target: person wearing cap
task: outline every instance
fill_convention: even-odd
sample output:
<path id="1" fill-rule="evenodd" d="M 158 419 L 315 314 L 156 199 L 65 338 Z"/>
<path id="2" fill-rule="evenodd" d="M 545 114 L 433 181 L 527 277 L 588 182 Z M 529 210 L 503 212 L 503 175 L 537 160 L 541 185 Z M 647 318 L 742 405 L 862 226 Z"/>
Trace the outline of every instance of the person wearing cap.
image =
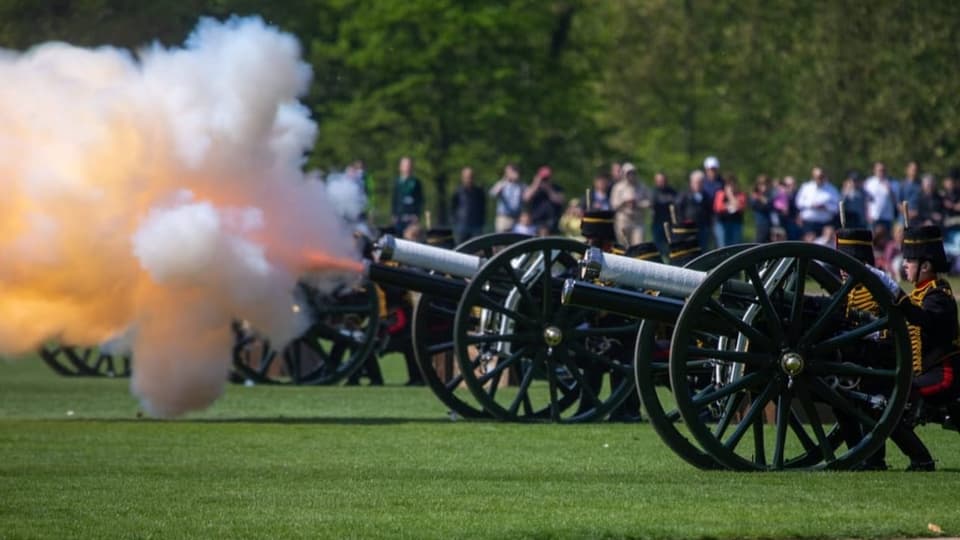
<path id="1" fill-rule="evenodd" d="M 614 252 L 616 241 L 614 226 L 614 212 L 607 210 L 587 210 L 582 215 L 580 232 L 589 247 L 597 248 L 605 252 Z M 593 390 L 593 394 L 598 395 L 603 383 L 604 368 L 595 361 L 586 360 L 580 364 L 583 371 L 583 383 Z M 608 354 L 613 346 L 613 340 L 601 336 L 598 340 L 588 339 L 584 345 L 600 354 Z M 603 328 L 613 315 L 603 313 L 592 315 L 590 323 Z M 597 405 L 581 397 L 576 415 L 582 415 L 593 409 Z M 581 392 L 581 396 L 589 395 Z"/>
<path id="2" fill-rule="evenodd" d="M 563 211 L 566 198 L 562 188 L 552 182 L 552 170 L 547 166 L 540 166 L 530 185 L 523 193 L 523 201 L 529 210 L 534 225 L 539 229 L 545 228 L 551 232 L 556 231 L 559 219 Z"/>
<path id="3" fill-rule="evenodd" d="M 890 438 L 911 462 L 910 470 L 925 470 L 932 465 L 932 459 L 925 445 L 916 434 L 910 424 L 902 419 L 891 433 Z M 836 243 L 837 250 L 858 260 L 872 269 L 875 263 L 873 247 L 873 235 L 870 230 L 861 228 L 843 228 L 837 231 Z M 860 314 L 879 315 L 879 307 L 875 298 L 862 284 L 858 284 L 847 295 L 844 312 L 844 318 L 849 325 L 857 326 L 861 318 Z M 848 446 L 852 447 L 859 443 L 863 436 L 862 426 L 850 415 L 838 409 L 834 410 L 844 439 Z M 886 336 L 882 334 L 875 339 L 862 340 L 858 350 L 847 352 L 865 358 L 881 358 L 885 355 L 881 348 L 890 347 L 885 342 Z M 885 459 L 885 448 L 881 447 L 876 453 L 866 459 L 856 470 L 887 470 L 888 466 Z M 861 381 L 861 391 L 872 393 L 888 391 L 889 388 L 877 387 L 877 383 L 868 379 Z"/>
<path id="4" fill-rule="evenodd" d="M 718 192 L 720 192 L 724 189 L 725 181 L 720 172 L 720 164 L 718 159 L 714 156 L 709 156 L 703 161 L 704 183 L 704 190 L 712 204 L 715 200 Z M 722 222 L 717 219 L 712 206 L 710 221 L 716 248 L 725 246 L 725 234 Z"/>
<path id="5" fill-rule="evenodd" d="M 668 241 L 665 227 L 672 223 L 671 207 L 675 207 L 678 197 L 677 192 L 668 184 L 666 174 L 659 172 L 654 175 L 654 189 L 652 195 L 652 216 L 651 227 L 653 240 L 662 254 L 668 251 Z"/>
<path id="6" fill-rule="evenodd" d="M 682 266 L 700 255 L 703 251 L 701 241 L 701 230 L 694 221 L 680 221 L 682 222 L 670 224 L 670 241 L 668 251 L 668 259 L 671 265 Z"/>
<path id="7" fill-rule="evenodd" d="M 647 209 L 651 207 L 651 198 L 649 190 L 638 180 L 636 167 L 631 163 L 624 163 L 621 168 L 623 178 L 612 187 L 610 199 L 611 206 L 615 213 L 615 231 L 620 242 L 625 245 L 637 244 L 644 242 Z"/>
<path id="8" fill-rule="evenodd" d="M 611 411 L 608 419 L 612 422 L 637 423 L 643 421 L 640 398 L 635 384 L 628 380 L 630 390 L 622 403 Z M 617 253 L 618 249 L 614 247 L 614 253 L 639 260 L 661 263 L 662 259 L 658 246 L 653 242 L 645 242 L 640 244 L 635 244 L 623 249 L 621 253 Z M 607 354 L 620 360 L 623 365 L 630 366 L 634 360 L 635 340 L 631 339 L 626 341 L 618 340 L 612 340 L 612 345 Z M 611 389 L 625 383 L 624 373 L 614 370 L 610 372 Z M 612 316 L 604 322 L 606 327 L 623 326 L 629 324 L 630 320 L 622 317 Z M 626 379 L 633 379 L 629 375 Z"/>
<path id="9" fill-rule="evenodd" d="M 957 306 L 950 284 L 938 276 L 949 269 L 944 249 L 942 231 L 936 226 L 910 227 L 904 231 L 902 250 L 905 277 L 915 286 L 909 294 L 904 293 L 894 281 L 881 272 L 875 271 L 896 299 L 895 303 L 901 310 L 907 322 L 910 336 L 914 376 L 910 397 L 957 409 L 956 399 L 960 394 L 960 347 L 958 341 L 960 334 Z M 907 470 L 930 471 L 936 467 L 926 447 L 910 455 L 911 463 Z"/>

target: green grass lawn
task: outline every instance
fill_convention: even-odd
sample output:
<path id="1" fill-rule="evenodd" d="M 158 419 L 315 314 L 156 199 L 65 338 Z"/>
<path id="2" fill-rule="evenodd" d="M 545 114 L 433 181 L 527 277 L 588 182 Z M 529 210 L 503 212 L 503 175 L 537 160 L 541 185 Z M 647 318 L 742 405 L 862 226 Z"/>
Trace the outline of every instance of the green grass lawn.
<path id="1" fill-rule="evenodd" d="M 270 537 L 346 538 L 365 537 L 454 538 L 650 537 L 655 538 L 886 538 L 933 535 L 927 524 L 937 524 L 946 535 L 960 535 L 960 435 L 931 426 L 920 430 L 939 462 L 938 473 L 781 473 L 759 474 L 697 471 L 670 453 L 647 424 L 523 425 L 449 420 L 444 409 L 425 388 L 405 388 L 398 358 L 387 359 L 387 387 L 229 387 L 224 397 L 207 411 L 173 421 L 137 419 L 137 406 L 124 380 L 60 378 L 34 359 L 0 364 L 0 538 L 203 538 Z M 907 464 L 894 448 L 888 459 L 899 470 Z"/>

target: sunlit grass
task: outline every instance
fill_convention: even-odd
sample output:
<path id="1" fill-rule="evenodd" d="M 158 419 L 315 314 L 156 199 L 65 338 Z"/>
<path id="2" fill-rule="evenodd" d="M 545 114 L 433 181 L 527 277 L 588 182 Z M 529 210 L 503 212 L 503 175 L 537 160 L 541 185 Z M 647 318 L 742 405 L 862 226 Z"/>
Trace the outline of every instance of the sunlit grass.
<path id="1" fill-rule="evenodd" d="M 445 408 L 424 388 L 402 387 L 406 377 L 398 357 L 384 361 L 388 383 L 385 387 L 284 388 L 231 386 L 211 409 L 174 421 L 140 419 L 125 380 L 60 378 L 36 361 L 0 364 L 0 537 L 84 538 L 137 537 L 302 537 L 515 538 L 519 537 L 794 538 L 802 537 L 885 538 L 928 535 L 930 522 L 952 535 L 960 534 L 960 517 L 953 495 L 960 487 L 960 435 L 933 427 L 920 429 L 939 461 L 938 473 L 793 473 L 753 474 L 697 471 L 670 453 L 647 424 L 523 425 L 449 420 Z M 899 470 L 907 464 L 894 448 L 888 459 Z"/>

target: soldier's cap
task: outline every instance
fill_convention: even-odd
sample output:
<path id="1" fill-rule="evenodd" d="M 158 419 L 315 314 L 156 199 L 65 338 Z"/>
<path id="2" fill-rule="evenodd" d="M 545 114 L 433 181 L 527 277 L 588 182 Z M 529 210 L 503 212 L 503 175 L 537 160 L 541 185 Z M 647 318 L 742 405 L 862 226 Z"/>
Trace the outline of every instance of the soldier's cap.
<path id="1" fill-rule="evenodd" d="M 671 263 L 676 264 L 690 260 L 700 255 L 701 251 L 699 243 L 695 238 L 686 240 L 671 242 L 669 256 Z"/>
<path id="2" fill-rule="evenodd" d="M 649 260 L 659 262 L 661 259 L 661 255 L 655 243 L 651 242 L 645 242 L 629 246 L 625 251 L 625 256 L 641 260 Z"/>
<path id="3" fill-rule="evenodd" d="M 614 226 L 614 212 L 603 210 L 587 210 L 582 216 L 580 229 L 581 235 L 587 238 L 603 241 L 614 242 L 616 237 Z"/>
<path id="4" fill-rule="evenodd" d="M 865 264 L 875 266 L 875 259 L 873 247 L 873 235 L 871 230 L 859 228 L 842 228 L 837 231 L 836 236 L 836 249 L 856 259 Z"/>
<path id="5" fill-rule="evenodd" d="M 378 231 L 379 231 L 380 235 L 389 235 L 398 236 L 398 232 L 396 226 L 392 225 L 385 225 L 377 227 Z"/>
<path id="6" fill-rule="evenodd" d="M 448 228 L 431 228 L 426 233 L 426 243 L 429 245 L 439 247 L 448 247 L 452 248 L 454 243 L 454 237 L 452 229 Z"/>
<path id="7" fill-rule="evenodd" d="M 937 226 L 923 226 L 919 227 L 911 227 L 904 230 L 902 246 L 902 255 L 904 259 L 929 260 L 933 263 L 935 272 L 947 272 L 949 267 L 944 248 L 942 230 Z"/>
<path id="8" fill-rule="evenodd" d="M 671 240 L 676 241 L 680 241 L 692 239 L 695 239 L 698 232 L 698 228 L 696 223 L 689 220 L 688 220 L 677 223 L 670 223 L 670 230 Z"/>

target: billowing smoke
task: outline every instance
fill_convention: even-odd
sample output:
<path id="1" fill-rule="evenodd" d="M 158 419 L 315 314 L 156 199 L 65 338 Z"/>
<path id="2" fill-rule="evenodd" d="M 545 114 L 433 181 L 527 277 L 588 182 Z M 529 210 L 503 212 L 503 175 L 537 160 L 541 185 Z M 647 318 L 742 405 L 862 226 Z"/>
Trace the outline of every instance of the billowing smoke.
<path id="1" fill-rule="evenodd" d="M 295 39 L 253 17 L 226 21 L 202 20 L 182 48 L 167 49 L 155 44 L 135 55 L 113 48 L 83 49 L 60 43 L 41 44 L 23 53 L 0 50 L 0 185 L 0 354 L 20 354 L 50 340 L 91 346 L 108 340 L 131 345 L 134 359 L 132 389 L 150 413 L 167 417 L 207 406 L 221 394 L 230 363 L 230 321 L 243 318 L 274 342 L 283 342 L 302 332 L 307 322 L 291 309 L 291 291 L 305 268 L 305 252 L 324 255 L 312 262 L 356 257 L 350 235 L 331 207 L 324 184 L 303 174 L 304 155 L 316 137 L 316 126 L 298 98 L 306 93 L 311 75 Z"/>

